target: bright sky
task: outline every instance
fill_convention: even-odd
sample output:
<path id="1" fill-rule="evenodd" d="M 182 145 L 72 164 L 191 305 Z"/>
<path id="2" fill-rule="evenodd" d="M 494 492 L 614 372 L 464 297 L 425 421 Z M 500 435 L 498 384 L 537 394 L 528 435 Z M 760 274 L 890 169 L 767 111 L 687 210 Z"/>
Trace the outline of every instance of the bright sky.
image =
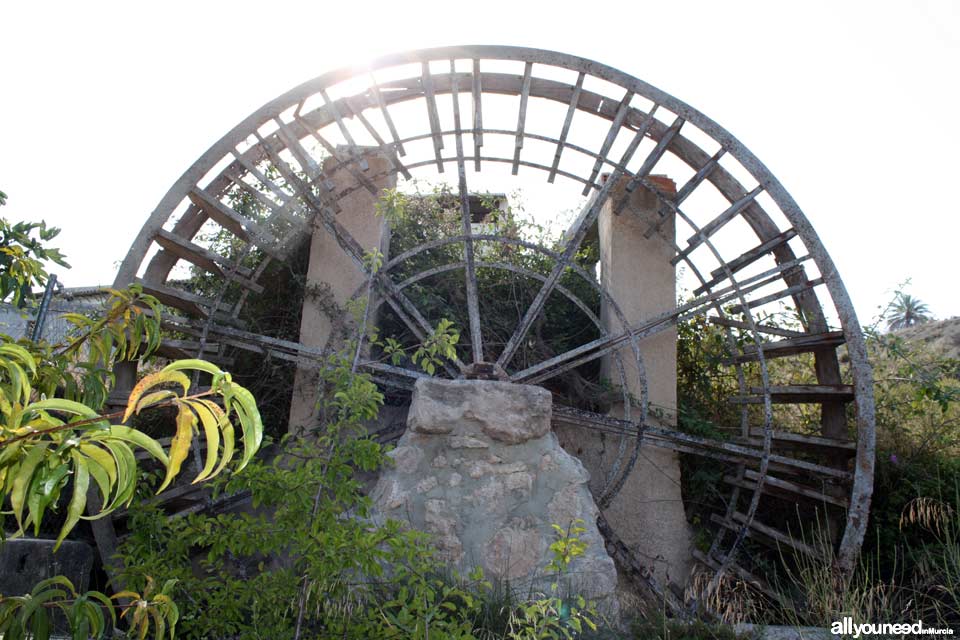
<path id="1" fill-rule="evenodd" d="M 2 213 L 7 219 L 45 220 L 64 229 L 58 242 L 75 268 L 58 274 L 68 287 L 109 282 L 143 221 L 173 182 L 212 143 L 264 103 L 301 82 L 340 66 L 400 50 L 456 44 L 509 44 L 557 50 L 597 60 L 639 77 L 699 109 L 738 137 L 770 168 L 800 204 L 835 260 L 864 324 L 901 281 L 912 277 L 910 292 L 926 302 L 938 318 L 960 315 L 957 274 L 960 201 L 947 193 L 955 181 L 960 145 L 960 0 L 752 2 L 569 3 L 484 0 L 480 2 L 271 2 L 61 2 L 7 2 L 0 10 L 0 185 L 10 198 Z"/>

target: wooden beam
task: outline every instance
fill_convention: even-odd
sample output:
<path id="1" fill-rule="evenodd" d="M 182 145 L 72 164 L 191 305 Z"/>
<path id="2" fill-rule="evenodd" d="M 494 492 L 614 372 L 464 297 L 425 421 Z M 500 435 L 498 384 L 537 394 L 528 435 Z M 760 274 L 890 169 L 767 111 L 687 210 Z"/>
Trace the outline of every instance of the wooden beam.
<path id="1" fill-rule="evenodd" d="M 816 334 L 807 334 L 778 341 L 760 343 L 759 347 L 755 344 L 745 345 L 743 353 L 723 360 L 724 364 L 737 364 L 759 360 L 761 351 L 765 359 L 786 357 L 804 353 L 810 353 L 828 348 L 834 349 L 845 342 L 843 331 L 833 331 Z"/>
<path id="2" fill-rule="evenodd" d="M 711 272 L 711 279 L 694 290 L 694 296 L 721 282 L 742 269 L 774 251 L 797 235 L 795 230 L 791 228 L 751 249 L 722 266 L 715 269 Z"/>
<path id="3" fill-rule="evenodd" d="M 854 400 L 854 393 L 852 385 L 800 385 L 770 386 L 769 390 L 772 404 L 780 404 L 839 402 L 849 402 Z M 730 402 L 737 404 L 764 404 L 764 387 L 750 387 L 749 392 L 756 395 L 736 395 L 730 397 Z"/>
<path id="4" fill-rule="evenodd" d="M 763 490 L 766 494 L 770 492 L 768 486 L 788 493 L 799 495 L 819 503 L 825 502 L 845 509 L 850 505 L 846 498 L 831 495 L 807 486 L 794 482 L 785 480 L 768 474 L 764 479 Z M 757 481 L 760 477 L 759 473 L 750 469 L 744 469 L 745 480 L 741 480 L 732 475 L 725 475 L 722 480 L 729 484 L 751 490 L 757 490 Z"/>

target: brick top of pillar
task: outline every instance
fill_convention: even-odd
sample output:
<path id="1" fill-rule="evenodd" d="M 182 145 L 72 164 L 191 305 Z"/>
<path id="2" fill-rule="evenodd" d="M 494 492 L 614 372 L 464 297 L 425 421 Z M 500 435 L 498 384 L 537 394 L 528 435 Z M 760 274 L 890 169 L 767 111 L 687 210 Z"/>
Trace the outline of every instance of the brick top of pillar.
<path id="1" fill-rule="evenodd" d="M 664 175 L 650 175 L 648 178 L 649 182 L 665 195 L 675 195 L 677 192 L 677 185 L 672 179 Z"/>
<path id="2" fill-rule="evenodd" d="M 677 194 L 677 188 L 676 184 L 672 179 L 665 175 L 649 175 L 646 179 L 664 195 L 671 196 Z M 601 184 L 605 183 L 609 178 L 611 174 L 609 173 L 603 173 L 601 176 Z"/>

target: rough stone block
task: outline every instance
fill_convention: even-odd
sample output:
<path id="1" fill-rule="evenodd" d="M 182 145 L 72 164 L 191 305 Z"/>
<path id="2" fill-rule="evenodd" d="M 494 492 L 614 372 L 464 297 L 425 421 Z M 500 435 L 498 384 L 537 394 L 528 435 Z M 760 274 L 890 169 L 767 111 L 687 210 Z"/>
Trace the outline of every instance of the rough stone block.
<path id="1" fill-rule="evenodd" d="M 588 545 L 586 553 L 573 561 L 566 579 L 573 590 L 604 600 L 607 611 L 615 611 L 616 570 L 596 526 L 597 509 L 587 486 L 589 476 L 580 461 L 565 452 L 550 429 L 551 395 L 542 388 L 492 381 L 423 379 L 416 383 L 407 430 L 394 453 L 395 467 L 385 470 L 372 494 L 379 515 L 408 522 L 412 527 L 434 534 L 434 543 L 450 562 L 465 571 L 479 564 L 490 578 L 507 580 L 524 595 L 531 588 L 546 591 L 554 577 L 543 573 L 552 556 L 548 546 L 556 539 L 553 524 L 566 528 L 579 518 L 587 531 L 580 536 Z"/>

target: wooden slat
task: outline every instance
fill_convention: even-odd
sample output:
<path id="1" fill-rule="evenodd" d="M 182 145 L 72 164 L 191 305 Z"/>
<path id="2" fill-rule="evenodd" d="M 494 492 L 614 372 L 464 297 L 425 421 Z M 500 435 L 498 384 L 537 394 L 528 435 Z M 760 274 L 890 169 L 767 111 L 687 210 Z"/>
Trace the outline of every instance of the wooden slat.
<path id="1" fill-rule="evenodd" d="M 389 113 L 378 84 L 372 72 L 370 74 L 371 86 L 376 102 L 382 114 L 390 132 L 396 152 L 402 157 L 406 155 L 405 149 L 402 144 L 394 123 Z"/>
<path id="2" fill-rule="evenodd" d="M 824 477 L 835 478 L 847 482 L 852 478 L 852 474 L 846 471 L 815 464 L 781 455 L 771 454 L 767 471 L 799 478 L 809 478 L 811 473 Z M 735 464 L 745 464 L 754 469 L 759 468 L 759 460 L 746 458 L 735 454 L 727 453 L 721 450 L 712 450 L 702 447 L 676 443 L 662 445 L 651 442 L 654 446 L 671 449 L 675 451 Z"/>
<path id="3" fill-rule="evenodd" d="M 770 239 L 730 261 L 723 267 L 719 267 L 711 272 L 711 280 L 703 284 L 694 291 L 695 296 L 729 277 L 727 273 L 734 274 L 775 250 L 796 236 L 796 231 L 791 228 Z"/>
<path id="4" fill-rule="evenodd" d="M 763 185 L 758 185 L 753 190 L 732 203 L 726 210 L 705 225 L 696 233 L 688 238 L 688 246 L 680 253 L 671 260 L 671 264 L 676 265 L 710 237 L 743 211 L 763 190 Z"/>
<path id="5" fill-rule="evenodd" d="M 732 572 L 752 587 L 774 599 L 779 601 L 784 602 L 784 597 L 768 585 L 766 581 L 756 576 L 738 564 L 733 562 L 729 567 Z M 720 563 L 697 549 L 693 549 L 692 554 L 695 559 L 715 571 L 719 570 Z"/>
<path id="6" fill-rule="evenodd" d="M 170 286 L 150 282 L 137 278 L 136 282 L 142 286 L 144 292 L 157 298 L 161 303 L 181 310 L 193 315 L 203 317 L 207 316 L 214 305 L 214 301 Z M 231 311 L 229 305 L 220 304 L 219 309 L 225 312 Z"/>
<path id="7" fill-rule="evenodd" d="M 273 257 L 282 260 L 284 256 L 277 248 L 277 241 L 270 232 L 263 228 L 254 221 L 243 216 L 200 187 L 194 187 L 188 194 L 189 199 L 199 207 L 212 219 L 242 240 L 252 243 Z"/>
<path id="8" fill-rule="evenodd" d="M 793 337 L 805 335 L 803 331 L 796 331 L 772 326 L 759 323 L 755 323 L 756 332 L 785 337 Z M 717 325 L 751 331 L 752 329 L 748 323 L 714 316 L 709 316 L 708 321 Z"/>
<path id="9" fill-rule="evenodd" d="M 594 198 L 587 203 L 585 210 L 573 225 L 572 232 L 568 234 L 564 249 L 549 275 L 506 344 L 497 361 L 497 365 L 505 369 L 515 354 L 536 319 L 540 315 L 548 297 L 558 283 L 560 277 L 574 258 L 583 240 L 596 220 L 611 191 L 623 174 L 621 169 L 615 169 L 609 180 L 601 186 Z M 643 139 L 644 133 L 642 129 L 637 131 L 621 157 L 619 167 L 625 167 L 633 156 Z"/>
<path id="10" fill-rule="evenodd" d="M 348 146 L 354 149 L 357 147 L 353 137 L 344 120 L 336 102 L 331 100 L 326 90 L 322 88 L 319 93 L 324 101 L 325 105 L 333 115 L 338 127 Z"/>
<path id="11" fill-rule="evenodd" d="M 201 356 L 200 353 L 200 342 L 194 341 L 164 339 L 157 350 L 157 354 L 170 359 L 178 359 L 201 358 L 224 367 L 231 367 L 235 362 L 233 358 L 220 355 L 219 350 L 221 346 L 217 343 L 207 343 Z"/>
<path id="12" fill-rule="evenodd" d="M 288 164 L 281 158 L 272 144 L 267 141 L 255 130 L 254 135 L 260 143 L 260 147 L 266 154 L 271 163 L 283 177 L 286 184 L 294 191 L 298 191 L 298 187 L 301 183 L 300 178 L 293 172 Z M 331 180 L 326 180 L 321 183 L 324 188 L 313 194 L 324 204 L 332 209 L 335 214 L 341 211 L 336 197 L 331 197 L 330 192 L 335 188 Z M 312 129 L 311 134 L 320 141 L 319 134 Z M 301 197 L 304 192 L 300 191 Z"/>
<path id="13" fill-rule="evenodd" d="M 739 284 L 740 290 L 729 287 L 712 292 L 708 295 L 696 298 L 675 308 L 653 317 L 627 331 L 618 334 L 605 336 L 533 365 L 511 375 L 511 380 L 531 384 L 535 384 L 571 368 L 600 357 L 632 339 L 641 339 L 657 333 L 678 322 L 698 316 L 719 305 L 724 305 L 740 297 L 780 279 L 783 271 L 794 268 L 798 262 L 783 263 L 766 272 L 752 276 Z M 574 225 L 575 229 L 580 227 L 579 221 Z"/>
<path id="14" fill-rule="evenodd" d="M 310 235 L 311 231 L 306 221 L 292 214 L 290 209 L 298 204 L 296 198 L 286 197 L 280 202 L 274 202 L 265 194 L 243 179 L 241 170 L 230 165 L 222 174 L 226 178 L 256 200 L 269 212 L 268 223 L 278 218 L 289 224 L 291 228 L 286 237 L 280 239 L 281 251 L 286 253 L 288 245 L 295 244 L 300 240 Z"/>
<path id="15" fill-rule="evenodd" d="M 154 239 L 156 243 L 171 253 L 215 275 L 226 278 L 258 294 L 263 292 L 263 287 L 255 282 L 234 272 L 237 266 L 232 261 L 165 230 L 161 229 Z M 243 268 L 243 272 L 250 273 L 249 269 Z"/>
<path id="16" fill-rule="evenodd" d="M 558 141 L 554 158 L 548 178 L 548 183 L 553 183 L 556 176 L 561 156 L 572 121 L 574 115 L 578 106 L 585 76 L 585 72 L 580 72 L 572 93 L 568 108 Z"/>
<path id="17" fill-rule="evenodd" d="M 388 145 L 377 130 L 364 115 L 361 109 L 355 108 L 348 98 L 344 98 L 345 102 L 353 114 L 373 138 L 381 150 L 383 154 L 399 173 L 406 179 L 411 179 L 412 177 L 408 169 L 398 158 L 395 150 Z"/>
<path id="18" fill-rule="evenodd" d="M 666 152 L 673 140 L 679 133 L 686 120 L 681 117 L 677 117 L 657 143 L 654 149 L 648 156 L 627 187 L 628 192 L 634 190 L 638 184 L 639 180 L 650 174 L 654 167 Z"/>
<path id="19" fill-rule="evenodd" d="M 279 202 L 272 201 L 267 195 L 250 184 L 242 178 L 242 173 L 240 168 L 236 168 L 231 165 L 222 174 L 234 184 L 259 202 L 265 208 L 271 211 L 273 215 L 278 215 L 284 210 L 285 206 L 291 198 L 287 195 Z"/>
<path id="20" fill-rule="evenodd" d="M 475 171 L 479 172 L 481 169 L 481 149 L 483 145 L 482 102 L 482 85 L 480 67 L 480 60 L 473 59 L 472 86 L 473 122 L 474 155 Z"/>
<path id="21" fill-rule="evenodd" d="M 717 167 L 721 158 L 725 155 L 726 149 L 721 147 L 683 186 L 678 190 L 673 200 L 675 205 L 680 206 L 704 180 L 710 176 Z"/>
<path id="22" fill-rule="evenodd" d="M 166 230 L 161 228 L 153 240 L 162 247 L 202 268 L 214 273 L 219 273 L 222 268 L 234 271 L 239 275 L 248 276 L 252 273 L 250 269 L 236 264 L 230 259 L 209 250 Z"/>
<path id="23" fill-rule="evenodd" d="M 748 535 L 775 548 L 781 544 L 787 546 L 816 560 L 823 560 L 823 554 L 805 543 L 794 539 L 787 534 L 776 529 L 753 520 L 747 525 L 749 529 Z M 738 531 L 748 518 L 743 514 L 738 512 L 733 514 L 734 522 L 728 521 L 716 514 L 711 514 L 711 521 L 732 531 Z M 756 533 L 762 534 L 757 537 Z"/>
<path id="24" fill-rule="evenodd" d="M 726 148 L 721 148 L 698 170 L 696 174 L 689 179 L 677 192 L 672 199 L 673 208 L 679 207 L 705 179 L 709 177 L 719 164 L 719 160 L 726 154 Z M 648 239 L 652 237 L 660 228 L 666 217 L 666 212 L 670 209 L 661 207 L 658 211 L 658 218 L 650 224 L 644 233 L 644 237 Z"/>
<path id="25" fill-rule="evenodd" d="M 286 202 L 292 199 L 292 195 L 287 193 L 278 185 L 264 175 L 254 163 L 235 150 L 232 152 L 238 164 L 248 173 L 254 176 L 257 180 L 271 191 L 282 202 Z M 263 139 L 258 136 L 258 140 L 263 144 Z"/>
<path id="26" fill-rule="evenodd" d="M 809 353 L 828 348 L 835 348 L 845 342 L 843 331 L 833 331 L 817 334 L 807 334 L 803 336 L 788 338 L 780 341 L 766 342 L 761 345 L 764 358 L 768 359 L 786 357 L 803 353 Z M 759 361 L 760 351 L 755 343 L 744 347 L 744 353 L 735 356 L 724 360 L 724 364 L 732 364 Z"/>
<path id="27" fill-rule="evenodd" d="M 857 447 L 856 442 L 851 440 L 842 440 L 820 436 L 815 436 L 784 431 L 773 430 L 771 435 L 775 441 L 782 441 L 810 447 L 825 447 L 831 449 L 842 449 L 855 452 Z M 751 427 L 749 433 L 752 438 L 763 438 L 763 427 Z"/>
<path id="28" fill-rule="evenodd" d="M 354 162 L 350 158 L 344 157 L 340 150 L 317 131 L 311 128 L 310 133 L 339 164 L 338 166 L 346 169 L 357 182 L 361 184 L 367 191 L 373 195 L 379 195 L 379 191 L 370 179 L 360 171 L 356 167 Z"/>
<path id="29" fill-rule="evenodd" d="M 682 432 L 648 425 L 643 425 L 643 440 L 654 446 L 740 464 L 756 464 L 764 455 L 762 448 L 747 447 L 731 442 L 711 439 Z M 636 435 L 638 426 L 632 422 L 566 407 L 555 406 L 552 415 L 553 422 L 598 430 L 604 432 L 617 434 Z M 846 481 L 851 478 L 851 474 L 846 471 L 778 454 L 772 453 L 768 456 L 770 469 L 790 473 L 835 478 Z"/>
<path id="30" fill-rule="evenodd" d="M 512 175 L 517 175 L 520 161 L 520 156 L 524 141 L 524 133 L 528 101 L 532 77 L 532 63 L 528 61 L 525 65 L 523 78 L 521 88 L 517 127 L 515 141 L 514 157 L 511 171 Z"/>
<path id="31" fill-rule="evenodd" d="M 432 77 L 429 66 L 429 62 L 425 61 L 422 64 L 421 82 L 424 94 L 426 98 L 426 102 L 437 167 L 439 174 L 444 172 L 442 155 L 441 151 L 444 146 Z"/>
<path id="32" fill-rule="evenodd" d="M 852 385 L 787 385 L 783 386 L 769 386 L 771 403 L 778 404 L 840 402 L 849 402 L 854 400 L 854 394 Z M 730 401 L 735 404 L 760 404 L 764 403 L 763 394 L 763 387 L 749 387 L 750 393 L 755 395 L 736 395 L 730 397 Z"/>
<path id="33" fill-rule="evenodd" d="M 459 87 L 454 78 L 455 62 L 451 59 L 451 91 L 453 102 L 454 125 L 456 132 L 455 142 L 457 158 L 458 180 L 458 190 L 461 213 L 461 230 L 465 238 L 464 243 L 465 289 L 467 296 L 467 305 L 473 362 L 478 363 L 484 361 L 480 320 L 475 261 L 475 248 L 472 233 L 471 215 L 466 177 L 464 151 L 461 130 L 461 117 L 459 103 Z"/>
<path id="34" fill-rule="evenodd" d="M 321 171 L 319 166 L 309 153 L 302 145 L 297 136 L 278 115 L 273 121 L 278 125 L 278 134 L 280 138 L 284 143 L 286 147 L 292 154 L 305 173 L 313 179 L 320 175 Z"/>
<path id="35" fill-rule="evenodd" d="M 628 183 L 625 192 L 614 206 L 614 213 L 619 214 L 626 206 L 629 200 L 630 195 L 646 176 L 638 171 L 631 179 Z M 656 121 L 655 114 L 659 108 L 659 104 L 654 104 L 637 130 L 637 135 L 642 138 L 646 136 Z M 658 152 L 656 147 L 647 159 Z M 650 163 L 644 162 L 645 166 Z"/>
<path id="36" fill-rule="evenodd" d="M 747 302 L 746 307 L 742 305 L 735 305 L 730 308 L 730 314 L 736 314 L 743 313 L 748 309 L 756 308 L 781 299 L 790 296 L 809 290 L 824 283 L 821 277 L 803 284 L 794 285 L 783 290 Z"/>
<path id="37" fill-rule="evenodd" d="M 612 123 L 598 153 L 587 184 L 582 195 L 586 195 L 600 172 L 606 157 L 622 127 L 625 119 L 630 109 L 630 102 L 634 96 L 633 92 L 628 90 L 620 101 Z"/>
<path id="38" fill-rule="evenodd" d="M 802 496 L 819 503 L 826 502 L 842 508 L 848 507 L 849 503 L 846 498 L 833 496 L 813 488 L 779 478 L 768 474 L 764 481 L 764 493 L 771 493 L 768 488 L 774 488 L 788 493 Z M 723 480 L 728 484 L 755 491 L 760 474 L 753 470 L 744 469 L 745 480 L 741 480 L 733 475 L 724 475 Z"/>

